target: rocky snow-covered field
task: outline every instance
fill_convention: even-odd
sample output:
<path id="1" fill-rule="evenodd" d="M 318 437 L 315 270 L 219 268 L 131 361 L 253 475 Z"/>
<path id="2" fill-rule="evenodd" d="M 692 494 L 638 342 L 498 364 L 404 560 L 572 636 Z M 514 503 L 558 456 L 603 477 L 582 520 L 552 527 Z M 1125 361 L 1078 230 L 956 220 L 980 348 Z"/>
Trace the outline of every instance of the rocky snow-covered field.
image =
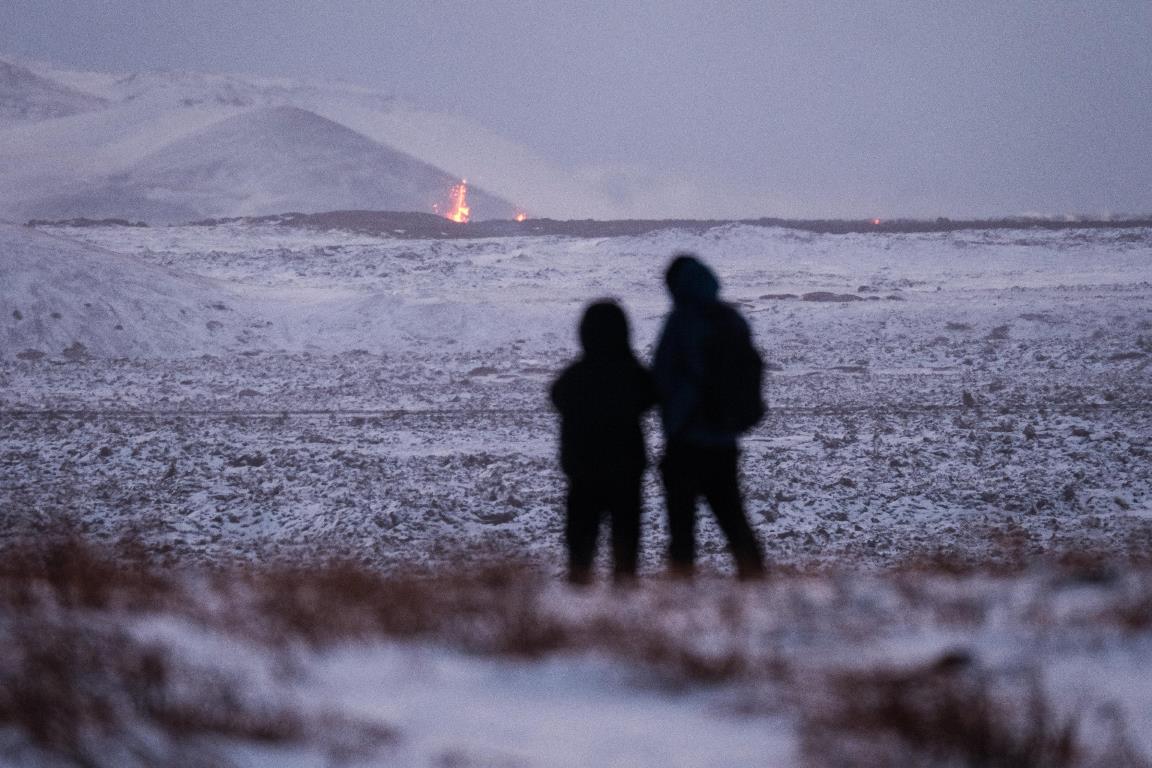
<path id="1" fill-rule="evenodd" d="M 238 630 L 204 630 L 237 593 L 194 585 L 189 608 L 115 620 L 184 659 L 209 660 L 279 701 L 298 700 L 377 723 L 382 752 L 355 759 L 337 749 L 228 743 L 227 758 L 237 765 L 378 764 L 456 766 L 876 765 L 840 742 L 845 721 L 877 716 L 861 693 L 848 714 L 820 698 L 850 690 L 878 696 L 940 684 L 965 701 L 1003 700 L 1036 679 L 1054 703 L 1053 723 L 1073 712 L 1100 765 L 1135 765 L 1152 752 L 1148 566 L 1152 529 L 1152 231 L 1136 229 L 827 235 L 743 225 L 612 238 L 517 237 L 417 241 L 236 222 L 206 227 L 0 227 L 0 513 L 5 546 L 70 526 L 88 539 L 145 553 L 157 566 L 293 566 L 338 556 L 387 579 L 514 561 L 544 573 L 519 621 L 548 630 L 534 661 L 508 659 L 484 631 L 417 642 L 382 639 L 312 650 L 285 640 L 295 674 L 277 677 L 286 660 Z M 661 271 L 677 250 L 696 251 L 717 269 L 726 298 L 741 305 L 770 364 L 767 419 L 746 439 L 742 468 L 751 520 L 774 567 L 768 584 L 737 589 L 715 577 L 693 587 L 647 579 L 635 593 L 574 592 L 549 579 L 561 572 L 563 483 L 555 462 L 557 420 L 545 401 L 548 382 L 576 352 L 576 322 L 587 300 L 615 295 L 633 318 L 635 347 L 647 359 L 667 308 Z M 665 537 L 659 488 L 650 478 L 643 547 L 644 572 L 659 574 Z M 706 571 L 729 572 L 722 540 L 706 514 L 701 526 Z M 1035 721 L 1038 709 L 1007 709 Z M 652 421 L 651 454 L 661 447 Z"/>
<path id="2" fill-rule="evenodd" d="M 743 467 L 752 522 L 779 566 L 873 567 L 939 554 L 982 562 L 1006 555 L 1090 548 L 1147 553 L 1152 545 L 1152 407 L 1152 233 L 1145 230 L 964 232 L 926 235 L 819 235 L 735 225 L 691 236 L 674 230 L 614 239 L 505 238 L 437 241 L 396 240 L 238 224 L 209 227 L 5 229 L 6 248 L 53 248 L 64 237 L 72 262 L 123 253 L 123 263 L 83 278 L 86 301 L 5 281 L 0 318 L 0 455 L 5 471 L 0 493 L 7 531 L 32 529 L 58 517 L 76 518 L 92 534 L 112 539 L 132 527 L 160 552 L 193 559 L 264 558 L 334 548 L 381 568 L 499 554 L 559 567 L 563 484 L 554 462 L 556 421 L 546 402 L 546 385 L 576 350 L 575 325 L 586 300 L 618 296 L 632 315 L 636 349 L 648 356 L 667 307 L 661 269 L 676 249 L 696 250 L 717 268 L 726 298 L 741 305 L 772 368 L 767 384 L 770 416 L 747 440 Z M 658 570 L 664 537 L 659 490 L 652 480 L 643 553 L 649 571 Z M 727 565 L 718 531 L 704 522 L 705 558 L 719 569 Z M 58 279 L 42 260 L 24 270 L 43 284 Z"/>

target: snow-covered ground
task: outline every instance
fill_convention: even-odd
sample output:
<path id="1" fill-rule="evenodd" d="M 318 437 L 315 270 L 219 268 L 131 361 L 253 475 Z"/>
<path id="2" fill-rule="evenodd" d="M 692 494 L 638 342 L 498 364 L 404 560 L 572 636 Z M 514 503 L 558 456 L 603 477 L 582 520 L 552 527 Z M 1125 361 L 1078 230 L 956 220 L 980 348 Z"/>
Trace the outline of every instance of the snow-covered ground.
<path id="1" fill-rule="evenodd" d="M 696 250 L 718 269 L 727 298 L 742 306 L 773 369 L 767 384 L 770 416 L 745 442 L 744 469 L 751 518 L 777 565 L 873 567 L 940 552 L 979 560 L 1021 554 L 1089 548 L 1146 553 L 1152 543 L 1150 360 L 1152 352 L 1152 233 L 1142 230 L 831 236 L 746 226 L 608 239 L 518 238 L 421 242 L 237 224 L 212 227 L 7 229 L 0 312 L 5 508 L 18 511 L 13 527 L 78 512 L 92 532 L 113 538 L 126 524 L 141 528 L 157 546 L 187 558 L 262 557 L 336 546 L 381 568 L 496 552 L 558 565 L 563 484 L 554 462 L 556 422 L 544 396 L 549 381 L 576 352 L 575 327 L 583 304 L 599 295 L 619 296 L 632 316 L 636 349 L 648 356 L 667 305 L 661 270 L 676 249 Z M 658 488 L 651 482 L 643 553 L 648 571 L 658 569 L 664 538 Z M 707 563 L 726 568 L 721 539 L 706 520 L 703 549 Z M 854 301 L 806 301 L 796 297 L 816 291 Z"/>
<path id="2" fill-rule="evenodd" d="M 709 581 L 696 589 L 654 584 L 631 595 L 579 594 L 546 583 L 539 614 L 571 631 L 663 632 L 703 657 L 752 659 L 756 675 L 725 673 L 714 685 L 658 674 L 626 652 L 589 643 L 531 662 L 466 654 L 447 646 L 385 640 L 302 654 L 304 697 L 396 729 L 390 764 L 455 766 L 618 765 L 796 765 L 813 747 L 805 684 L 849 667 L 916 669 L 959 647 L 999 675 L 1037 671 L 1062 712 L 1077 710 L 1105 746 L 1113 706 L 1139 750 L 1152 751 L 1146 571 L 1152 533 L 1152 230 L 970 231 L 942 234 L 821 235 L 743 225 L 615 238 L 518 237 L 424 241 L 238 223 L 198 227 L 0 228 L 0 512 L 6 543 L 69 520 L 92 539 L 140 544 L 159 562 L 190 564 L 300 562 L 340 553 L 376 572 L 438 571 L 474 561 L 525 561 L 551 575 L 560 573 L 563 482 L 555 463 L 556 420 L 545 399 L 548 382 L 576 352 L 576 322 L 587 300 L 618 296 L 633 319 L 635 347 L 647 359 L 667 308 L 661 272 L 674 251 L 696 251 L 718 270 L 726 298 L 741 305 L 769 362 L 769 417 L 746 440 L 742 468 L 750 515 L 779 580 L 740 591 Z M 660 572 L 665 533 L 659 488 L 650 478 L 643 545 L 644 573 Z M 326 764 L 328 753 L 235 747 L 228 754 L 240 765 Z M 1076 557 L 1113 563 L 1107 571 L 1070 579 L 1035 563 Z M 715 524 L 704 514 L 702 555 L 707 569 L 726 573 L 729 565 Z"/>

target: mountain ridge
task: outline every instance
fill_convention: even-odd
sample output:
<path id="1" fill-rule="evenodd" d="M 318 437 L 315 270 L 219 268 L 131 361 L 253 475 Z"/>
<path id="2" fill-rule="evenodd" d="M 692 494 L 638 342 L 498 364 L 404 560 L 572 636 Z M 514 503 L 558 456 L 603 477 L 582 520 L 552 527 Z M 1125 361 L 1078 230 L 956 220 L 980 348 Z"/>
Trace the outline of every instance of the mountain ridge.
<path id="1" fill-rule="evenodd" d="M 38 74 L 27 68 L 0 57 L 0 126 L 34 122 L 65 116 L 103 107 L 107 104 L 103 99 L 70 87 L 64 84 Z"/>
<path id="2" fill-rule="evenodd" d="M 12 219 L 125 218 L 159 224 L 207 218 L 367 208 L 429 212 L 448 208 L 451 189 L 461 177 L 293 101 L 314 102 L 323 108 L 325 93 L 319 86 L 289 82 L 249 83 L 234 77 L 186 74 L 91 78 L 92 94 L 83 94 L 66 82 L 82 80 L 79 75 L 60 82 L 0 60 L 19 76 L 21 87 L 6 95 L 0 78 L 0 114 L 26 108 L 23 93 L 80 94 L 77 105 L 64 104 L 38 122 L 24 120 L 0 126 L 0 214 Z M 481 185 L 470 185 L 469 203 L 474 218 L 511 218 L 519 209 Z M 353 88 L 332 90 L 326 97 L 363 96 L 379 109 L 391 101 L 381 93 Z"/>
<path id="3" fill-rule="evenodd" d="M 430 212 L 437 203 L 443 205 L 457 179 L 438 168 L 372 140 L 336 122 L 295 106 L 261 107 L 228 117 L 158 148 L 124 170 L 18 208 L 23 218 L 110 217 L 141 219 L 154 223 L 177 223 L 212 217 L 268 215 L 292 211 L 306 213 L 361 207 Z M 512 204 L 481 189 L 471 189 L 470 202 L 476 218 L 510 218 L 516 213 Z"/>

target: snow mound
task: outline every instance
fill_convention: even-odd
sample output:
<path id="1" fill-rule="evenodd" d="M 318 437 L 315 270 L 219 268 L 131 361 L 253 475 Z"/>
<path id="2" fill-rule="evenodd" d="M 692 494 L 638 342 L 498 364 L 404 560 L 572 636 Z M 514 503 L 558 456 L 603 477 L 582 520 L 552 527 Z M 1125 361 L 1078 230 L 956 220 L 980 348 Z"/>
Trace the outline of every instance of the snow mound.
<path id="1" fill-rule="evenodd" d="M 29 218 L 104 217 L 137 218 L 155 222 L 175 222 L 207 218 L 350 209 L 431 211 L 436 204 L 445 205 L 456 178 L 431 165 L 372 140 L 333 121 L 294 106 L 263 107 L 232 116 L 168 143 L 123 171 L 22 206 L 20 214 Z M 474 218 L 511 218 L 516 211 L 507 201 L 473 188 L 469 196 Z"/>
<path id="2" fill-rule="evenodd" d="M 0 126 L 45 120 L 98 109 L 104 106 L 103 100 L 36 74 L 25 68 L 0 59 Z"/>
<path id="3" fill-rule="evenodd" d="M 193 352 L 219 349 L 229 326 L 238 326 L 229 293 L 213 281 L 140 262 L 134 258 L 10 224 L 0 224 L 0 357 L 34 359 L 47 356 L 76 360 L 89 356 L 127 357 L 137 355 L 182 356 Z"/>

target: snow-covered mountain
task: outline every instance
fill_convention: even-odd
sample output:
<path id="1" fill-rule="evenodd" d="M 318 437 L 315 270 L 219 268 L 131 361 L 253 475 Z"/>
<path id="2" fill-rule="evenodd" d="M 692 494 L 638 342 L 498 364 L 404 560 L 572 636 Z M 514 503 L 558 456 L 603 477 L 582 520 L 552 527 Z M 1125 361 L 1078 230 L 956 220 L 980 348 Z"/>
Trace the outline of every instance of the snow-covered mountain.
<path id="1" fill-rule="evenodd" d="M 26 68 L 0 59 L 0 127 L 55 118 L 101 108 L 105 103 L 102 99 L 37 74 Z"/>
<path id="2" fill-rule="evenodd" d="M 49 104 L 48 95 L 60 95 L 53 114 L 41 108 L 42 120 L 31 125 L 27 119 L 0 125 L 0 215 L 19 220 L 37 218 L 114 217 L 167 223 L 201 218 L 352 209 L 432 211 L 435 204 L 446 209 L 451 188 L 469 169 L 442 170 L 436 163 L 401 152 L 377 136 L 370 137 L 316 111 L 338 116 L 352 105 L 359 114 L 383 114 L 392 102 L 386 95 L 350 86 L 330 86 L 181 73 L 156 73 L 118 77 L 93 73 L 38 72 L 8 64 L 19 86 L 0 90 L 0 111 L 31 113 L 29 104 Z M 477 185 L 473 176 L 469 199 L 473 218 L 510 218 L 517 212 L 511 203 Z"/>
<path id="3" fill-rule="evenodd" d="M 163 146 L 121 172 L 91 180 L 65 192 L 40 198 L 17 209 L 24 217 L 108 217 L 139 218 L 152 222 L 179 222 L 201 218 L 356 209 L 427 211 L 444 202 L 456 178 L 433 166 L 370 139 L 326 118 L 296 107 L 262 107 L 231 116 Z M 504 200 L 473 187 L 469 199 L 475 218 L 511 218 L 516 210 Z"/>
<path id="4" fill-rule="evenodd" d="M 290 104 L 311 109 L 332 101 L 347 101 L 381 111 L 393 108 L 397 101 L 388 93 L 343 82 L 321 81 L 305 81 L 247 75 L 217 74 L 181 71 L 147 71 L 124 74 L 79 71 L 55 68 L 41 63 L 28 63 L 27 68 L 42 77 L 62 84 L 72 89 L 95 95 L 110 103 L 146 103 L 157 108 L 186 108 L 204 106 L 226 106 L 248 108 Z"/>

